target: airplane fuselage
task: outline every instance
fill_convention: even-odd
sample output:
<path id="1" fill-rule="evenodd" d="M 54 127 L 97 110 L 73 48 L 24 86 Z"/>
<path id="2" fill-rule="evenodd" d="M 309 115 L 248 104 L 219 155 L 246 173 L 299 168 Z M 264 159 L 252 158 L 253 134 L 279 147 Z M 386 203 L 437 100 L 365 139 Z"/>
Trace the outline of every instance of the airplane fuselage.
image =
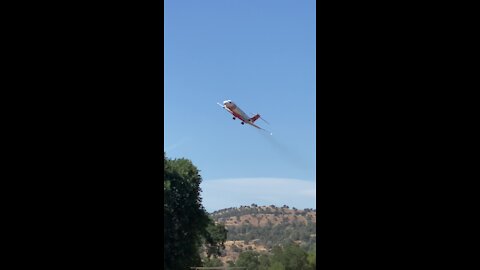
<path id="1" fill-rule="evenodd" d="M 230 110 L 233 115 L 241 120 L 245 122 L 249 122 L 249 118 L 247 114 L 240 109 L 234 102 L 230 101 L 224 101 L 224 106 L 229 110 Z"/>

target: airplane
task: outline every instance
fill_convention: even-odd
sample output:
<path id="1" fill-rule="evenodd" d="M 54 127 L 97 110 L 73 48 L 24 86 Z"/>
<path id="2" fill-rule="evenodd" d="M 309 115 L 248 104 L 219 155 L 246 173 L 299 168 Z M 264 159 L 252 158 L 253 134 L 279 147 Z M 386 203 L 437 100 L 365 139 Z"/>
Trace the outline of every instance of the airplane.
<path id="1" fill-rule="evenodd" d="M 246 123 L 249 124 L 257 128 L 268 132 L 268 131 L 260 127 L 253 123 L 260 118 L 268 124 L 268 122 L 262 118 L 261 118 L 259 114 L 255 114 L 254 116 L 250 117 L 248 117 L 246 113 L 241 110 L 235 103 L 230 100 L 224 100 L 223 105 L 219 103 L 216 103 L 233 115 L 233 120 L 236 120 L 236 118 L 240 119 L 243 126 L 245 122 Z M 272 132 L 271 135 L 273 135 Z"/>

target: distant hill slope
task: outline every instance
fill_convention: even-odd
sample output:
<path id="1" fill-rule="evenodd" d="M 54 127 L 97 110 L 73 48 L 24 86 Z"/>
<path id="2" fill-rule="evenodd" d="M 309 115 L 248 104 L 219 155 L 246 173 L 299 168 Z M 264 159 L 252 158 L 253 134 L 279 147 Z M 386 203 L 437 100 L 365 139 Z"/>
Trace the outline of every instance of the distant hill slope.
<path id="1" fill-rule="evenodd" d="M 267 206 L 259 206 L 253 204 L 250 206 L 243 206 L 224 209 L 216 211 L 210 214 L 213 219 L 218 223 L 225 224 L 228 231 L 227 237 L 226 248 L 222 258 L 223 263 L 230 260 L 235 261 L 238 257 L 241 251 L 248 250 L 253 250 L 259 252 L 268 252 L 276 245 L 283 245 L 288 242 L 294 241 L 306 250 L 309 250 L 316 242 L 316 210 L 312 209 L 307 209 L 301 210 L 286 206 L 278 207 L 273 205 Z"/>

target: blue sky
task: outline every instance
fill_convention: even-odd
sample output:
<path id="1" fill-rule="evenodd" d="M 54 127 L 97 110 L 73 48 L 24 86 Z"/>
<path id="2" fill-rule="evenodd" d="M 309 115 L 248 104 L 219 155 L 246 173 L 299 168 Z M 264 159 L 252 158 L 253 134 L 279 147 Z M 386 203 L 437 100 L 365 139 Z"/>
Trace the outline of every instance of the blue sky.
<path id="1" fill-rule="evenodd" d="M 164 145 L 168 158 L 188 158 L 201 170 L 203 203 L 208 211 L 255 203 L 259 205 L 284 204 L 299 208 L 315 208 L 316 154 L 316 128 L 315 124 L 316 102 L 316 5 L 314 0 L 288 1 L 274 0 L 166 0 L 164 7 Z M 242 125 L 215 103 L 231 98 L 245 113 L 260 113 L 271 125 L 256 121 L 259 125 L 273 132 L 273 136 L 246 125 Z"/>

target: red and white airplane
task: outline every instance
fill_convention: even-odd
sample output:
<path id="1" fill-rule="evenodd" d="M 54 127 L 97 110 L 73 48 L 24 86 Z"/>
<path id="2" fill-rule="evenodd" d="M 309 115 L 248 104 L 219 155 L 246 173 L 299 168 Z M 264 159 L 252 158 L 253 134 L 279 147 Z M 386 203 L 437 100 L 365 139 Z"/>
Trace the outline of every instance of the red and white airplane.
<path id="1" fill-rule="evenodd" d="M 255 114 L 254 116 L 250 117 L 238 107 L 235 103 L 230 100 L 224 100 L 223 105 L 219 103 L 216 103 L 233 115 L 233 121 L 237 118 L 241 120 L 241 124 L 243 125 L 245 123 L 249 124 L 259 129 L 266 131 L 268 131 L 260 127 L 253 123 L 260 118 L 268 124 L 268 122 L 262 118 L 261 118 L 259 114 Z M 271 135 L 273 135 L 272 132 Z"/>

